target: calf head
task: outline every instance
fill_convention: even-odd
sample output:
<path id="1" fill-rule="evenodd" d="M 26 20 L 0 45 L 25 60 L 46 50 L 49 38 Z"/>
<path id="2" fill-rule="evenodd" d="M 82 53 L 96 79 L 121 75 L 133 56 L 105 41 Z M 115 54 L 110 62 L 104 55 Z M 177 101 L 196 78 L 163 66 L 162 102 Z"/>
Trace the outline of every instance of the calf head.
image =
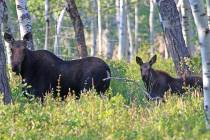
<path id="1" fill-rule="evenodd" d="M 10 58 L 11 56 L 12 71 L 16 73 L 17 74 L 19 74 L 21 70 L 21 66 L 25 56 L 25 51 L 27 46 L 27 42 L 32 36 L 30 32 L 25 35 L 24 34 L 23 40 L 15 40 L 11 34 L 5 33 L 4 36 L 5 41 L 9 43 L 9 46 L 11 50 L 11 54 Z"/>
<path id="2" fill-rule="evenodd" d="M 149 76 L 152 69 L 152 65 L 156 62 L 157 56 L 155 55 L 148 61 L 150 62 L 146 62 L 144 63 L 143 61 L 140 57 L 136 56 L 136 62 L 140 67 L 141 75 L 143 79 Z"/>

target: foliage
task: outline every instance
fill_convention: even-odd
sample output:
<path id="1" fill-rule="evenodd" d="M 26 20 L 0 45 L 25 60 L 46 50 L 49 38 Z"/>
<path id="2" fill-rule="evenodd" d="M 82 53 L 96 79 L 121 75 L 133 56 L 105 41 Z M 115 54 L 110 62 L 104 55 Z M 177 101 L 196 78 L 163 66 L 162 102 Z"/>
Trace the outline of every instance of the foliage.
<path id="1" fill-rule="evenodd" d="M 185 96 L 181 97 L 169 95 L 166 98 L 166 103 L 149 102 L 144 98 L 143 89 L 143 85 L 140 79 L 139 68 L 133 59 L 131 64 L 124 62 L 107 62 L 110 64 L 112 72 L 112 76 L 135 80 L 140 85 L 138 86 L 134 83 L 129 83 L 122 81 L 112 80 L 111 89 L 107 92 L 108 98 L 101 99 L 94 90 L 82 95 L 81 99 L 77 101 L 74 97 L 68 97 L 66 101 L 62 102 L 57 99 L 53 99 L 49 94 L 46 99 L 43 105 L 35 99 L 33 100 L 27 100 L 20 89 L 25 85 L 20 84 L 20 78 L 12 74 L 11 77 L 10 82 L 12 89 L 14 104 L 6 106 L 0 101 L 0 123 L 1 127 L 0 132 L 0 139 L 86 139 L 139 139 L 206 139 L 210 139 L 210 134 L 205 128 L 203 105 L 203 97 L 194 96 L 197 92 L 193 90 L 188 92 Z M 158 55 L 158 60 L 154 67 L 158 69 L 163 69 L 170 73 L 174 73 L 172 62 L 168 60 L 166 61 L 162 59 Z M 138 54 L 146 61 L 148 60 L 149 56 L 142 52 Z"/>

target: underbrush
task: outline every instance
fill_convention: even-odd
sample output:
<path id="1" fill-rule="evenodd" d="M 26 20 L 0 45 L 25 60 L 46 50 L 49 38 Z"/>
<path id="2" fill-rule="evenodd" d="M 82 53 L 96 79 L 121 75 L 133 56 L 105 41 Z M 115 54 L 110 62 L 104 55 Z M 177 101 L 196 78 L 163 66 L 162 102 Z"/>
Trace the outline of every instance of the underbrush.
<path id="1" fill-rule="evenodd" d="M 0 139 L 59 139 L 66 139 L 92 140 L 105 139 L 109 140 L 116 139 L 137 139 L 135 140 L 144 139 L 199 139 L 210 139 L 210 133 L 205 128 L 203 105 L 203 96 L 194 96 L 197 92 L 190 90 L 185 96 L 167 95 L 165 103 L 149 102 L 144 98 L 144 87 L 140 77 L 139 67 L 134 61 L 129 64 L 125 62 L 112 62 L 108 62 L 111 68 L 113 77 L 118 77 L 132 80 L 134 82 L 129 82 L 125 80 L 112 80 L 110 90 L 106 93 L 112 98 L 105 98 L 101 99 L 95 92 L 94 90 L 82 95 L 80 100 L 75 100 L 75 98 L 70 96 L 63 102 L 58 99 L 53 99 L 50 94 L 45 98 L 44 105 L 35 99 L 33 100 L 29 100 L 24 97 L 21 88 L 25 86 L 21 84 L 19 77 L 11 75 L 10 83 L 12 90 L 14 104 L 6 106 L 0 101 Z M 174 76 L 175 74 L 171 60 L 164 60 L 159 57 L 157 62 L 154 67 L 168 72 L 169 73 Z M 148 60 L 149 57 L 142 54 L 140 54 L 144 60 Z"/>

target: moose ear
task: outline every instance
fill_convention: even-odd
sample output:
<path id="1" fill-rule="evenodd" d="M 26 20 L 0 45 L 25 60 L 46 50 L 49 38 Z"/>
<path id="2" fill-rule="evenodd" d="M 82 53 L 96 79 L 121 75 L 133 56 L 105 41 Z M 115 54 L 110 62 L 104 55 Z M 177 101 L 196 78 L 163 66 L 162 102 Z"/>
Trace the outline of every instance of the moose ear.
<path id="1" fill-rule="evenodd" d="M 32 39 L 32 35 L 31 32 L 29 32 L 25 34 L 23 38 L 24 41 L 28 41 Z"/>
<path id="2" fill-rule="evenodd" d="M 155 55 L 150 59 L 149 64 L 152 65 L 156 62 L 157 58 L 157 55 Z"/>
<path id="3" fill-rule="evenodd" d="M 136 56 L 136 63 L 140 65 L 140 67 L 143 63 L 142 59 L 140 57 Z"/>
<path id="4" fill-rule="evenodd" d="M 11 43 L 13 43 L 15 40 L 11 34 L 5 32 L 4 34 L 4 38 L 6 42 Z"/>

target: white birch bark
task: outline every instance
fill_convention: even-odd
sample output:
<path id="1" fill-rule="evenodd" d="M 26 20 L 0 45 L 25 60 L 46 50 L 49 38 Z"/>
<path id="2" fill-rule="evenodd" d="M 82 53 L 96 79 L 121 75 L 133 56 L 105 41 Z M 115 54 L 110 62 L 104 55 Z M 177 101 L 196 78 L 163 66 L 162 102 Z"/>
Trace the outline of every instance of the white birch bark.
<path id="1" fill-rule="evenodd" d="M 59 49 L 60 45 L 59 42 L 60 38 L 61 28 L 63 21 L 64 16 L 66 9 L 66 7 L 64 7 L 61 12 L 59 16 L 57 21 L 56 32 L 54 46 L 54 54 L 59 55 L 60 55 Z"/>
<path id="2" fill-rule="evenodd" d="M 150 34 L 150 55 L 153 56 L 155 52 L 154 45 L 154 38 L 155 34 L 154 27 L 154 20 L 155 16 L 154 18 L 155 14 L 154 15 L 155 10 L 154 12 L 155 6 L 153 0 L 150 0 L 150 11 L 149 20 Z"/>
<path id="3" fill-rule="evenodd" d="M 97 17 L 97 10 L 98 12 L 97 7 L 97 2 L 96 0 L 92 0 L 92 10 L 93 8 L 92 13 L 93 11 L 92 15 L 93 14 L 91 23 L 92 33 L 92 41 L 93 47 L 91 47 L 91 56 L 96 56 L 97 54 L 97 24 L 98 26 Z"/>
<path id="4" fill-rule="evenodd" d="M 9 12 L 7 7 L 5 7 L 4 10 L 3 26 L 3 31 L 9 33 L 9 34 L 13 34 L 14 28 L 12 28 L 11 20 L 10 20 L 9 16 Z M 11 52 L 9 46 L 9 42 L 8 44 L 5 40 L 4 42 L 6 51 L 7 63 L 7 64 L 11 64 L 11 60 L 10 55 L 11 57 Z M 11 79 L 11 75 L 9 75 L 10 77 Z"/>
<path id="5" fill-rule="evenodd" d="M 118 55 L 118 59 L 120 60 L 125 59 L 127 50 L 126 47 L 127 42 L 126 39 L 127 39 L 126 36 L 126 17 L 125 4 L 125 0 L 120 0 L 120 16 L 119 31 L 119 42 Z"/>
<path id="6" fill-rule="evenodd" d="M 195 49 L 193 44 L 193 40 L 192 35 L 191 37 L 193 31 L 192 30 L 192 24 L 190 22 L 191 11 L 190 4 L 188 0 L 179 0 L 180 10 L 182 11 L 180 11 L 181 13 L 181 17 L 182 31 L 186 46 L 187 46 L 190 52 L 191 56 L 193 56 L 195 52 Z"/>
<path id="7" fill-rule="evenodd" d="M 97 0 L 97 4 L 98 14 L 98 54 L 99 56 L 102 55 L 102 26 L 101 19 L 102 21 L 101 16 L 101 0 Z"/>
<path id="8" fill-rule="evenodd" d="M 116 20 L 118 31 L 119 31 L 120 15 L 120 0 L 116 0 L 115 2 L 116 10 Z"/>
<path id="9" fill-rule="evenodd" d="M 50 5 L 49 4 L 49 0 L 45 0 L 45 23 L 46 21 L 45 25 L 46 23 L 45 28 L 45 42 L 44 49 L 47 50 L 48 49 L 48 45 L 49 41 L 48 43 L 49 37 L 50 23 L 49 13 L 49 9 Z"/>
<path id="10" fill-rule="evenodd" d="M 27 0 L 15 0 L 16 4 L 16 9 L 19 23 L 20 27 L 20 31 L 21 37 L 22 39 L 23 37 L 26 33 L 31 32 L 32 34 L 32 27 L 31 18 L 27 8 Z M 27 47 L 32 50 L 34 50 L 33 39 L 32 37 L 30 40 L 30 41 L 27 42 Z"/>
<path id="11" fill-rule="evenodd" d="M 204 5 L 203 1 L 191 0 L 189 0 L 193 15 L 195 23 L 197 28 L 199 40 L 199 42 L 201 49 L 202 64 L 203 82 L 204 101 L 204 109 L 206 117 L 206 124 L 207 128 L 210 128 L 210 54 L 210 32 L 208 26 L 208 21 L 204 7 Z"/>
<path id="12" fill-rule="evenodd" d="M 131 62 L 132 59 L 134 54 L 133 40 L 131 23 L 129 13 L 130 13 L 130 9 L 128 8 L 126 8 L 127 16 L 127 25 L 128 37 L 129 43 L 128 48 L 129 46 L 128 53 L 128 62 Z M 128 1 L 126 0 L 127 5 L 128 5 Z"/>
<path id="13" fill-rule="evenodd" d="M 139 20 L 138 16 L 139 8 L 139 0 L 137 0 L 135 6 L 135 29 L 134 33 L 135 31 L 134 35 L 135 33 L 134 37 L 135 35 L 134 40 L 134 56 L 136 52 L 137 53 L 138 46 L 140 46 L 140 44 L 139 31 L 138 32 L 139 28 L 139 22 L 138 24 Z"/>
<path id="14" fill-rule="evenodd" d="M 208 26 L 210 29 L 210 0 L 206 0 L 207 10 L 208 22 Z"/>

